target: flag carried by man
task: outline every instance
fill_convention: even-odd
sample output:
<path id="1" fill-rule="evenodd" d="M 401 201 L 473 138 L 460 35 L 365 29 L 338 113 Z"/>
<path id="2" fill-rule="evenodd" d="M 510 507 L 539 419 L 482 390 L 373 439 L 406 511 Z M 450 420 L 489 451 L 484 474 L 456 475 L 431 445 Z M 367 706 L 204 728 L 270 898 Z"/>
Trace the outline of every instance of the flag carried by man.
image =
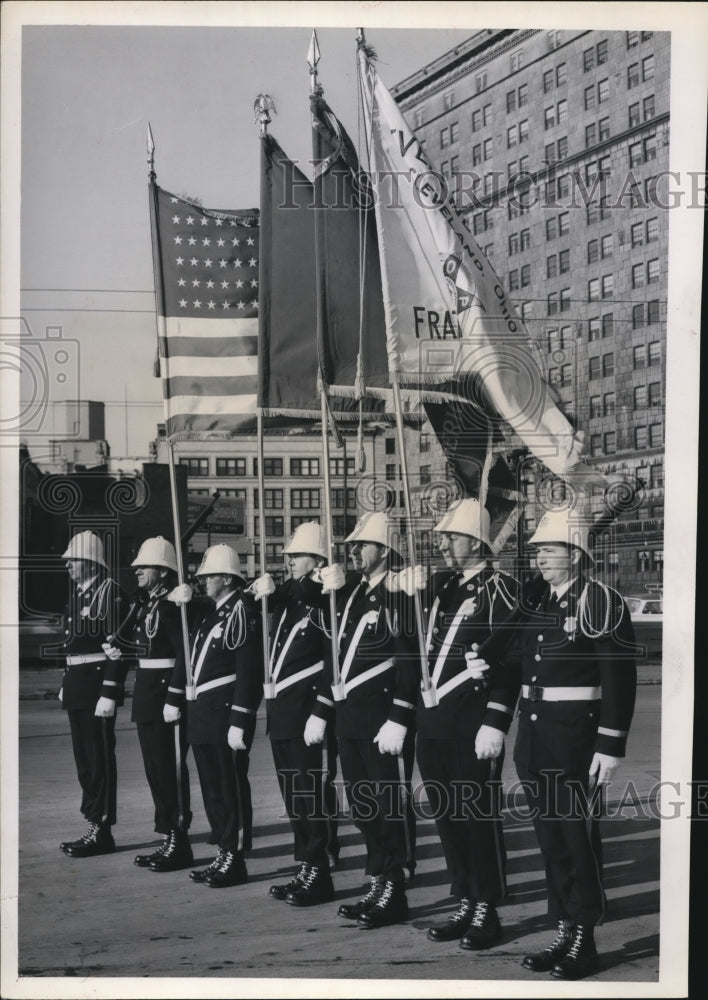
<path id="1" fill-rule="evenodd" d="M 444 179 L 430 168 L 420 143 L 408 127 L 394 99 L 380 79 L 362 43 L 359 48 L 360 79 L 369 159 L 368 167 L 374 192 L 385 311 L 389 374 L 394 383 L 422 388 L 428 401 L 457 398 L 468 402 L 469 375 L 477 377 L 481 403 L 488 415 L 509 425 L 534 455 L 556 474 L 565 475 L 578 463 L 581 445 L 569 422 L 557 407 L 534 357 L 533 344 L 499 279 L 468 229 L 469 223 L 449 199 Z"/>
<path id="2" fill-rule="evenodd" d="M 152 176 L 150 184 L 154 266 L 158 325 L 158 354 L 165 404 L 166 433 L 169 439 L 210 437 L 225 438 L 255 429 L 257 397 L 259 279 L 259 217 L 257 209 L 229 212 L 208 210 L 160 188 Z"/>

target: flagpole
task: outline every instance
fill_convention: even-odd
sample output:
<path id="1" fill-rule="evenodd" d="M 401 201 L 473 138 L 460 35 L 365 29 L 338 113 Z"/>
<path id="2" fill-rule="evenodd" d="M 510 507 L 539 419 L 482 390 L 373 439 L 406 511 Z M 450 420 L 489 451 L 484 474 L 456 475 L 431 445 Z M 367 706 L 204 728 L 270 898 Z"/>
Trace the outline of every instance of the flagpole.
<path id="1" fill-rule="evenodd" d="M 321 428 L 324 488 L 324 524 L 326 549 L 330 566 L 334 560 L 332 528 L 329 434 L 330 414 L 326 393 L 321 351 L 324 327 L 324 285 L 321 222 L 322 217 L 315 208 L 315 213 L 316 309 L 318 360 L 318 386 L 320 394 Z M 332 693 L 335 701 L 344 701 L 344 692 L 340 672 L 338 641 L 336 592 L 331 591 L 329 595 L 330 611 L 330 633 L 332 668 Z M 310 93 L 315 94 L 322 91 L 318 81 L 317 66 L 320 56 L 316 33 L 314 30 L 307 59 L 310 70 Z M 314 185 L 315 205 L 321 205 L 322 174 L 315 170 Z M 317 136 L 313 127 L 313 160 L 319 160 Z"/>
<path id="2" fill-rule="evenodd" d="M 165 343 L 166 325 L 159 234 L 156 177 L 154 166 L 155 147 L 151 129 L 148 122 L 147 147 L 149 174 L 150 212 L 155 285 L 155 298 L 158 339 L 158 364 L 160 339 Z M 173 442 L 168 435 L 167 440 L 168 464 L 178 582 L 180 586 L 184 584 L 184 570 Z M 193 700 L 194 690 L 186 606 L 183 602 L 179 606 L 185 669 L 185 695 L 188 700 Z M 176 777 L 179 828 L 183 829 L 185 818 L 184 800 L 182 784 L 182 751 L 179 725 L 175 725 L 174 737 Z M 161 375 L 166 432 L 169 418 L 166 381 Z"/>
<path id="3" fill-rule="evenodd" d="M 262 577 L 266 572 L 265 495 L 264 451 L 264 436 L 262 406 L 257 407 L 257 455 L 258 469 L 260 573 Z M 270 641 L 268 623 L 268 608 L 267 595 L 262 600 L 261 624 L 262 628 L 262 643 L 264 659 L 264 696 L 267 700 L 275 698 L 275 683 L 271 675 L 270 652 Z M 268 95 L 260 94 L 256 100 L 255 109 L 258 118 L 262 163 L 264 145 L 267 135 L 267 128 L 271 120 L 269 112 L 272 104 Z M 261 184 L 263 184 L 264 170 L 261 166 Z M 261 203 L 261 221 L 264 217 L 263 207 Z M 261 261 L 266 258 L 261 247 Z M 263 282 L 259 280 L 259 287 L 264 288 Z M 262 189 L 261 198 L 265 195 Z"/>
<path id="4" fill-rule="evenodd" d="M 390 372 L 390 380 L 393 394 L 398 451 L 399 455 L 407 526 L 407 539 L 408 557 L 412 568 L 416 563 L 416 551 L 406 452 L 403 428 L 403 418 L 400 385 L 397 374 Z M 414 588 L 413 599 L 421 668 L 421 692 L 424 705 L 429 709 L 438 705 L 437 691 L 431 682 L 425 636 L 426 631 L 420 592 Z M 363 68 L 363 60 L 366 56 L 366 42 L 363 28 L 357 28 L 357 45 L 360 55 L 360 72 Z"/>

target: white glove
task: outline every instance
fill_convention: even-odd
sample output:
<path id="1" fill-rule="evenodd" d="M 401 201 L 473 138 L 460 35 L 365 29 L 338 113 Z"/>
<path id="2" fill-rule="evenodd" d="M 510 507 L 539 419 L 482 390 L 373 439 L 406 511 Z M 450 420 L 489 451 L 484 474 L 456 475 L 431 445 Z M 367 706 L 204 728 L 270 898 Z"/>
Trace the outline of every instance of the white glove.
<path id="1" fill-rule="evenodd" d="M 610 782 L 619 764 L 619 759 L 613 756 L 596 752 L 593 756 L 589 771 L 590 777 L 598 773 L 597 784 L 606 784 Z"/>
<path id="2" fill-rule="evenodd" d="M 320 573 L 323 586 L 323 593 L 325 594 L 339 590 L 344 586 L 346 581 L 344 569 L 341 564 L 336 563 L 321 568 Z"/>
<path id="3" fill-rule="evenodd" d="M 113 661 L 119 660 L 122 656 L 121 650 L 112 645 L 108 642 L 102 643 L 102 648 L 107 658 Z"/>
<path id="4" fill-rule="evenodd" d="M 99 718 L 112 718 L 115 714 L 116 704 L 115 700 L 104 697 L 100 697 L 96 705 L 95 712 L 95 716 Z"/>
<path id="5" fill-rule="evenodd" d="M 326 729 L 326 721 L 316 716 L 312 715 L 307 720 L 304 732 L 304 742 L 309 746 L 322 743 L 323 741 Z"/>
<path id="6" fill-rule="evenodd" d="M 191 600 L 193 591 L 190 585 L 185 583 L 177 586 L 167 595 L 167 600 L 179 605 L 186 604 Z"/>
<path id="7" fill-rule="evenodd" d="M 63 702 L 63 686 L 58 693 L 58 699 L 62 704 Z"/>
<path id="8" fill-rule="evenodd" d="M 373 741 L 378 744 L 379 752 L 397 755 L 402 752 L 404 740 L 407 732 L 407 727 L 403 725 L 390 720 L 387 720 L 380 729 Z"/>
<path id="9" fill-rule="evenodd" d="M 266 573 L 254 580 L 250 587 L 251 592 L 256 600 L 260 600 L 273 594 L 276 588 L 273 578 L 269 573 Z"/>
<path id="10" fill-rule="evenodd" d="M 478 731 L 475 742 L 475 752 L 478 759 L 494 758 L 498 757 L 502 750 L 504 741 L 504 734 L 499 730 L 487 725 L 481 725 Z"/>
<path id="11" fill-rule="evenodd" d="M 425 589 L 427 582 L 427 576 L 428 572 L 427 568 L 417 564 L 414 568 L 408 567 L 398 573 L 393 575 L 391 582 L 391 588 L 392 592 L 401 591 L 405 592 L 409 596 L 414 596 L 415 592 Z"/>
<path id="12" fill-rule="evenodd" d="M 485 673 L 489 668 L 489 664 L 477 655 L 478 644 L 474 643 L 470 651 L 465 654 L 467 668 L 471 673 L 473 678 L 478 680 L 483 678 Z"/>
<path id="13" fill-rule="evenodd" d="M 180 708 L 166 703 L 163 707 L 163 718 L 166 724 L 176 723 L 180 719 L 181 715 Z"/>
<path id="14" fill-rule="evenodd" d="M 230 725 L 227 736 L 228 745 L 233 750 L 247 750 L 244 740 L 244 729 Z"/>

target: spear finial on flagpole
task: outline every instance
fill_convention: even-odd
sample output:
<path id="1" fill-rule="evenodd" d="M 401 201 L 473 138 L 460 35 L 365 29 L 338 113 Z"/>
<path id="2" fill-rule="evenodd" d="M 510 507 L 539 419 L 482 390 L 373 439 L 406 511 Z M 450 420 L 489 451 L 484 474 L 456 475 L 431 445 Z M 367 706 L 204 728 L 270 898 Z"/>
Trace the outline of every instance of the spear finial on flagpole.
<path id="1" fill-rule="evenodd" d="M 260 93 L 257 97 L 254 103 L 254 123 L 258 124 L 260 130 L 259 135 L 262 140 L 267 134 L 268 126 L 272 120 L 269 112 L 277 113 L 273 101 L 269 95 Z"/>
<path id="2" fill-rule="evenodd" d="M 316 32 L 313 28 L 310 45 L 308 51 L 307 59 L 310 75 L 310 90 L 311 94 L 321 93 L 322 89 L 319 83 L 317 67 L 320 59 L 320 51 Z"/>
<path id="3" fill-rule="evenodd" d="M 154 165 L 155 145 L 150 124 L 148 121 L 147 128 L 147 159 L 150 175 L 154 175 Z"/>

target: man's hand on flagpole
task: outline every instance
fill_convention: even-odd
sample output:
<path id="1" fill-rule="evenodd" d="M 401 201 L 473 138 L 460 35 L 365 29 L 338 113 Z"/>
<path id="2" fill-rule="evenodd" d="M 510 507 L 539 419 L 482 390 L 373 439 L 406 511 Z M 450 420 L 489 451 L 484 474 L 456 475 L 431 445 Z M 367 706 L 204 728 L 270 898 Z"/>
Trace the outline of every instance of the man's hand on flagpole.
<path id="1" fill-rule="evenodd" d="M 174 588 L 167 596 L 167 600 L 178 605 L 182 605 L 186 604 L 191 600 L 193 592 L 191 586 L 185 583 Z"/>
<path id="2" fill-rule="evenodd" d="M 273 594 L 276 588 L 273 578 L 269 573 L 265 573 L 254 580 L 249 588 L 255 600 L 261 600 Z"/>
<path id="3" fill-rule="evenodd" d="M 344 569 L 341 564 L 336 563 L 321 568 L 320 573 L 323 586 L 323 594 L 337 591 L 345 585 L 346 579 Z"/>

